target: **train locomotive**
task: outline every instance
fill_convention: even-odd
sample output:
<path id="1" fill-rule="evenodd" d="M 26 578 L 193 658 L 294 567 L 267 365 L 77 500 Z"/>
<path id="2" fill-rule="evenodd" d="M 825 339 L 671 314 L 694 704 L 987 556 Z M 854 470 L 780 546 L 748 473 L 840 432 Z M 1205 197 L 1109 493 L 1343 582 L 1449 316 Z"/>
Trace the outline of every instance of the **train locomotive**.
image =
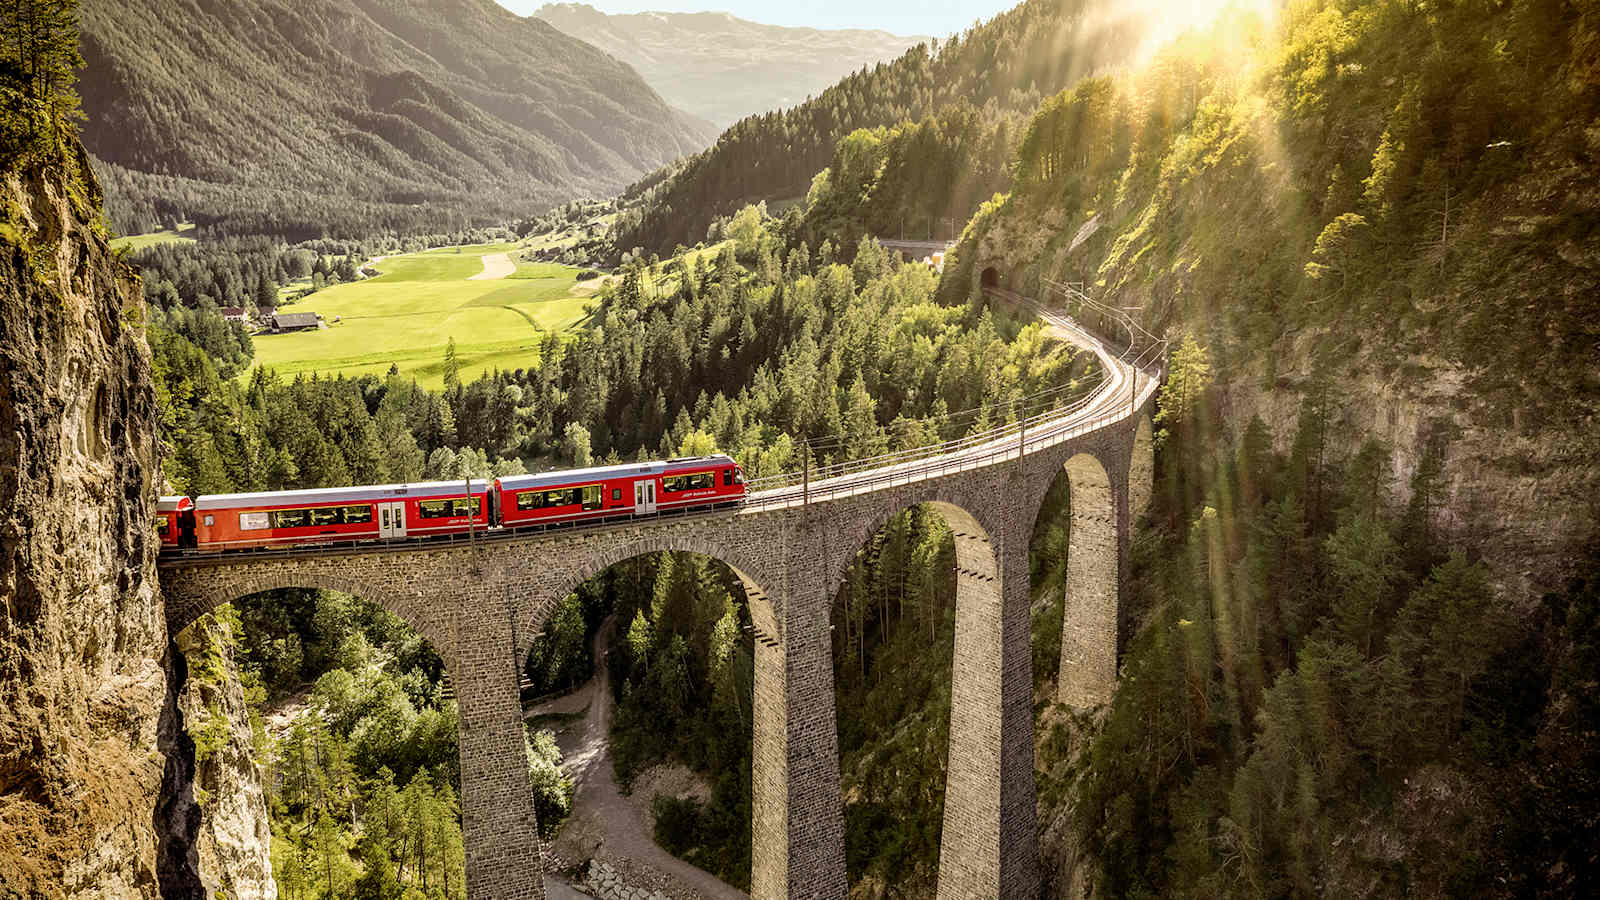
<path id="1" fill-rule="evenodd" d="M 198 496 L 159 497 L 155 525 L 163 553 L 209 553 L 264 548 L 453 536 L 473 532 L 497 534 L 739 505 L 748 493 L 741 467 L 727 454 L 483 479 Z"/>

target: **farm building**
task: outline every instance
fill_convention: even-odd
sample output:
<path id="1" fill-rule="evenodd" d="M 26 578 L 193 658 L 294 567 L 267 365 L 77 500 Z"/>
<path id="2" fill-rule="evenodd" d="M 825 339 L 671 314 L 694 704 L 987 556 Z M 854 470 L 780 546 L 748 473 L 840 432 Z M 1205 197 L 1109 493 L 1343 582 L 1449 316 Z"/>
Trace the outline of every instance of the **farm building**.
<path id="1" fill-rule="evenodd" d="M 244 307 L 222 307 L 221 312 L 225 320 L 236 322 L 243 324 L 247 321 L 247 315 Z"/>
<path id="2" fill-rule="evenodd" d="M 268 320 L 269 330 L 273 333 L 283 333 L 315 329 L 320 326 L 320 318 L 314 311 L 304 313 L 273 313 Z"/>

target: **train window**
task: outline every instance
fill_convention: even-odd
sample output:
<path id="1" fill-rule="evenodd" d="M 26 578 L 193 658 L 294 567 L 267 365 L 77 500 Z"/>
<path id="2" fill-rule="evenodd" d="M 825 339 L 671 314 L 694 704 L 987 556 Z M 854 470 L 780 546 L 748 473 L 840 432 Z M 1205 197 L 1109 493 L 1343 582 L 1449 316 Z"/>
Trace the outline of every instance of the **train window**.
<path id="1" fill-rule="evenodd" d="M 306 527 L 310 524 L 310 516 L 311 510 L 305 509 L 294 509 L 292 510 L 278 510 L 273 513 L 274 521 L 274 529 Z"/>
<path id="2" fill-rule="evenodd" d="M 159 516 L 155 518 L 155 525 L 158 535 L 164 538 L 168 535 L 170 528 L 170 522 L 166 516 Z"/>
<path id="3" fill-rule="evenodd" d="M 465 498 L 419 501 L 419 510 L 421 518 L 444 518 L 467 515 L 468 504 Z M 473 515 L 481 514 L 481 497 L 472 497 L 472 505 Z"/>
<path id="4" fill-rule="evenodd" d="M 667 492 L 679 492 L 713 487 L 715 483 L 715 472 L 699 472 L 690 474 L 667 476 L 663 479 L 663 490 Z"/>
<path id="5" fill-rule="evenodd" d="M 611 491 L 611 498 L 612 502 L 617 502 L 621 500 L 621 492 L 620 488 L 613 488 Z"/>
<path id="6" fill-rule="evenodd" d="M 347 506 L 342 508 L 344 524 L 359 524 L 372 522 L 372 507 L 368 505 L 357 505 L 355 506 Z"/>
<path id="7" fill-rule="evenodd" d="M 724 486 L 731 486 L 733 483 L 733 469 L 725 469 L 723 472 L 723 482 Z"/>
<path id="8" fill-rule="evenodd" d="M 336 507 L 324 507 L 309 510 L 311 525 L 319 527 L 340 524 L 341 510 Z"/>
<path id="9" fill-rule="evenodd" d="M 576 488 L 563 488 L 544 491 L 527 491 L 517 494 L 517 510 L 527 510 L 579 505 L 586 509 L 594 509 L 602 507 L 603 485 L 588 485 Z M 619 498 L 621 491 L 613 491 Z"/>

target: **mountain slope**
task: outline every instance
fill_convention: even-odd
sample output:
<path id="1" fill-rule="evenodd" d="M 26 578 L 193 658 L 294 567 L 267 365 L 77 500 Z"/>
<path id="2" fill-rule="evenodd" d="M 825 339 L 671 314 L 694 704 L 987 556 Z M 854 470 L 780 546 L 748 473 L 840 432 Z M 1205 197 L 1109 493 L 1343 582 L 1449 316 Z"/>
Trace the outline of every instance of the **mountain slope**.
<path id="1" fill-rule="evenodd" d="M 473 222 L 518 215 L 576 193 L 610 191 L 703 143 L 702 128 L 664 102 L 629 67 L 539 21 L 515 16 L 489 0 L 237 0 L 85 0 L 82 11 L 84 133 L 87 146 L 106 166 L 113 218 L 125 230 L 148 225 L 151 218 L 190 218 L 236 231 L 345 232 Z"/>
<path id="2" fill-rule="evenodd" d="M 614 232 L 616 247 L 658 250 L 701 240 L 711 220 L 753 200 L 803 196 L 816 172 L 828 166 L 837 141 L 857 129 L 881 127 L 934 115 L 954 105 L 968 104 L 989 115 L 1032 110 L 1043 97 L 1101 69 L 1122 64 L 1140 47 L 1152 11 L 1146 3 L 1112 10 L 1104 0 L 1030 0 L 947 41 L 935 50 L 920 44 L 892 62 L 852 74 L 814 98 L 790 110 L 746 118 L 724 132 L 713 147 L 688 159 L 679 170 L 657 173 L 629 190 L 641 203 L 618 219 Z"/>
<path id="3" fill-rule="evenodd" d="M 829 30 L 761 25 L 720 12 L 688 13 L 651 12 L 609 15 L 581 2 L 545 4 L 533 14 L 562 31 L 598 47 L 633 66 L 671 104 L 725 127 L 741 117 L 794 105 L 862 67 L 894 58 L 927 38 L 860 29 Z"/>

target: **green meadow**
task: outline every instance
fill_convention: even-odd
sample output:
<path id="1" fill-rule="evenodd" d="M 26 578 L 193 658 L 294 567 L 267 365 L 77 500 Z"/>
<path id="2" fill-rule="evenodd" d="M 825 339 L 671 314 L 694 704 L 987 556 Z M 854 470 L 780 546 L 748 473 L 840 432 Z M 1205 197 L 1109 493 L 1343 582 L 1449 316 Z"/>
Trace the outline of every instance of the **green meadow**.
<path id="1" fill-rule="evenodd" d="M 113 249 L 126 248 L 132 252 L 153 245 L 172 242 L 194 243 L 195 239 L 192 235 L 195 226 L 191 223 L 177 225 L 175 229 L 168 229 L 136 235 L 115 238 L 110 242 Z"/>
<path id="2" fill-rule="evenodd" d="M 433 250 L 384 259 L 376 264 L 381 276 L 328 288 L 279 309 L 283 312 L 316 312 L 330 327 L 313 331 L 255 337 L 256 362 L 285 376 L 301 373 L 384 374 L 392 364 L 427 387 L 438 387 L 443 384 L 445 348 L 453 338 L 463 382 L 493 369 L 527 368 L 538 364 L 538 346 L 544 333 L 565 331 L 582 321 L 589 286 L 576 284 L 577 269 L 568 266 L 519 262 L 513 275 L 499 280 L 468 280 L 483 271 L 481 255 L 515 251 L 515 244 L 498 244 Z"/>

